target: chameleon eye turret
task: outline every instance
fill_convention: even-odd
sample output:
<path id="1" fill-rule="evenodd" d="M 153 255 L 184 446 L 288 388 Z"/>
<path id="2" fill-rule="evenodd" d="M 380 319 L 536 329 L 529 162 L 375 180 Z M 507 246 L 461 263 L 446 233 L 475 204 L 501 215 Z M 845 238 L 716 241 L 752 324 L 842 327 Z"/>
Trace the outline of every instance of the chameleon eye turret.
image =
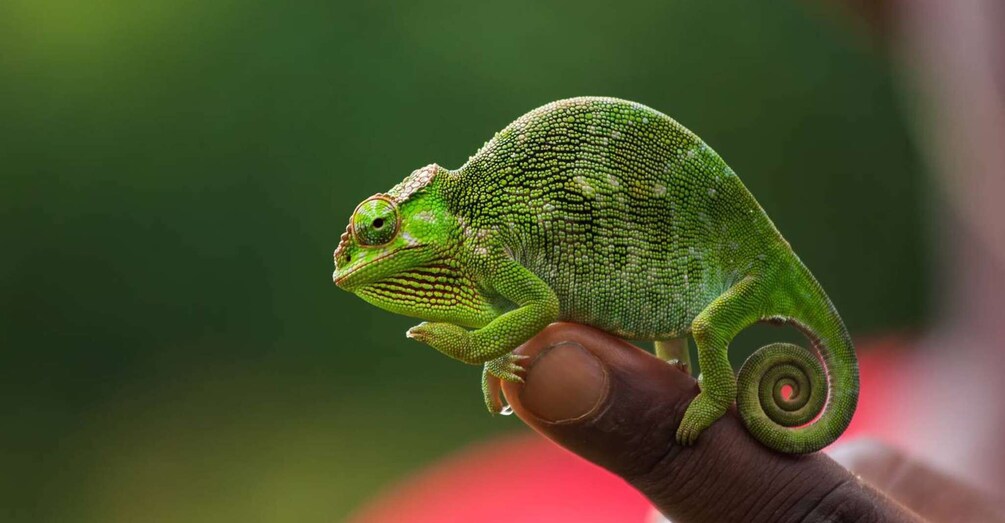
<path id="1" fill-rule="evenodd" d="M 351 219 L 353 235 L 360 245 L 371 247 L 385 245 L 394 239 L 400 228 L 401 220 L 396 203 L 388 197 L 383 195 L 375 195 L 358 205 Z"/>
<path id="2" fill-rule="evenodd" d="M 825 292 L 735 173 L 715 151 L 677 121 L 642 104 L 611 98 L 586 97 L 555 101 L 521 117 L 501 131 L 456 171 L 433 164 L 418 169 L 387 193 L 371 197 L 358 206 L 335 254 L 335 283 L 382 309 L 427 320 L 409 330 L 407 335 L 465 363 L 482 365 L 482 398 L 491 413 L 502 412 L 498 380 L 519 381 L 522 368 L 514 350 L 554 320 L 584 323 L 627 339 L 655 341 L 657 355 L 687 365 L 689 336 L 694 339 L 702 374 L 700 393 L 689 405 L 675 435 L 680 445 L 694 444 L 701 433 L 724 414 L 734 401 L 749 432 L 766 446 L 782 452 L 807 454 L 830 444 L 847 428 L 857 404 L 859 385 L 857 358 L 848 331 Z M 736 377 L 727 356 L 730 342 L 740 331 L 757 322 L 788 323 L 807 335 L 808 347 L 778 342 L 755 351 Z"/>

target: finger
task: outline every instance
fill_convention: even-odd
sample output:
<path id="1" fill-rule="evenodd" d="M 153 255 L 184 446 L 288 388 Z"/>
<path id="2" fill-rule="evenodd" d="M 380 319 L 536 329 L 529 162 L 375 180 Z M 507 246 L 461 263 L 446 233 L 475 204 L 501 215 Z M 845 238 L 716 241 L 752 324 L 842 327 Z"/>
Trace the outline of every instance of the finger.
<path id="1" fill-rule="evenodd" d="M 1005 521 L 1005 513 L 1000 506 L 996 506 L 987 494 L 960 480 L 920 462 L 893 448 L 873 440 L 858 440 L 837 446 L 828 453 L 836 461 L 897 501 L 930 521 Z"/>
<path id="2" fill-rule="evenodd" d="M 823 454 L 796 456 L 774 453 L 751 438 L 733 409 L 701 434 L 695 446 L 683 447 L 675 443 L 675 434 L 686 407 L 698 391 L 695 380 L 673 366 L 617 338 L 588 327 L 568 323 L 551 325 L 516 351 L 530 356 L 525 384 L 503 383 L 503 390 L 515 413 L 534 429 L 568 449 L 628 480 L 673 521 L 749 521 L 814 520 L 913 521 L 917 517 L 859 480 Z"/>

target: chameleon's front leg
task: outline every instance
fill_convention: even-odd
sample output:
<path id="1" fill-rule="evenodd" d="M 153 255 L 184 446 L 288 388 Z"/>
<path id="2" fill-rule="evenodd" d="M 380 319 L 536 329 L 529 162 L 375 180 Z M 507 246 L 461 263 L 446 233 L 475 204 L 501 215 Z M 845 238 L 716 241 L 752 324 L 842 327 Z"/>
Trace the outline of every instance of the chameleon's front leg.
<path id="1" fill-rule="evenodd" d="M 759 319 L 756 295 L 758 288 L 756 279 L 749 277 L 740 281 L 709 304 L 692 322 L 692 334 L 697 345 L 698 361 L 702 371 L 699 380 L 700 392 L 689 404 L 676 434 L 677 442 L 684 445 L 693 444 L 701 433 L 723 415 L 736 398 L 737 382 L 728 358 L 728 344 L 739 332 Z"/>
<path id="2" fill-rule="evenodd" d="M 516 304 L 517 308 L 499 316 L 483 327 L 473 331 L 448 323 L 433 323 L 425 322 L 410 329 L 406 335 L 430 346 L 451 357 L 470 364 L 484 364 L 482 386 L 487 408 L 494 413 L 501 411 L 501 403 L 498 398 L 498 387 L 493 387 L 492 378 L 514 381 L 522 381 L 519 376 L 521 356 L 509 353 L 558 318 L 558 300 L 553 290 L 542 280 L 517 262 L 508 259 L 501 262 L 486 280 L 484 284 Z"/>

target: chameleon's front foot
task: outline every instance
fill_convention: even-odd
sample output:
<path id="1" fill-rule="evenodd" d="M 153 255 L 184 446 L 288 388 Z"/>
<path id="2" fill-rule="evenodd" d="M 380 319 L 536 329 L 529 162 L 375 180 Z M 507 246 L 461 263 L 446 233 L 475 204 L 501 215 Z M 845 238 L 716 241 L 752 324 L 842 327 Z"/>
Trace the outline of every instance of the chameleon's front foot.
<path id="1" fill-rule="evenodd" d="M 511 353 L 485 363 L 483 367 L 482 380 L 482 387 L 483 397 L 487 410 L 492 414 L 498 414 L 502 412 L 503 406 L 500 395 L 500 380 L 515 382 L 523 382 L 523 378 L 518 373 L 525 370 L 520 363 L 528 357 Z"/>
<path id="2" fill-rule="evenodd" d="M 449 356 L 469 364 L 480 363 L 472 359 L 474 355 L 470 334 L 467 330 L 454 324 L 437 322 L 424 322 L 409 329 L 406 333 L 407 337 L 428 345 Z"/>
<path id="3" fill-rule="evenodd" d="M 692 401 L 686 411 L 676 434 L 676 441 L 682 445 L 689 446 L 695 443 L 699 435 L 714 422 L 725 414 L 730 402 L 721 401 L 701 391 Z"/>
<path id="4" fill-rule="evenodd" d="M 522 373 L 525 369 L 520 363 L 528 358 L 529 356 L 511 353 L 489 361 L 485 363 L 485 371 L 490 375 L 505 381 L 522 383 L 525 380 L 517 373 Z"/>
<path id="5" fill-rule="evenodd" d="M 449 356 L 469 364 L 484 363 L 482 381 L 483 397 L 487 408 L 491 413 L 496 414 L 502 411 L 502 403 L 500 399 L 499 380 L 522 382 L 523 380 L 519 374 L 524 371 L 520 363 L 527 356 L 509 353 L 493 358 L 494 347 L 477 344 L 470 332 L 454 324 L 431 322 L 424 322 L 409 329 L 406 334 L 408 337 L 426 344 Z"/>

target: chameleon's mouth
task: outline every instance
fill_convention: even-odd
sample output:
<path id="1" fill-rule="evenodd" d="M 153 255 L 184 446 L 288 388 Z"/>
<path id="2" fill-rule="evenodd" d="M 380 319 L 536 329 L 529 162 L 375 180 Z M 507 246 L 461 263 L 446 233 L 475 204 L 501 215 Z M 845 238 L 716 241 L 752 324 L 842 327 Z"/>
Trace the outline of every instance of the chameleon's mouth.
<path id="1" fill-rule="evenodd" d="M 389 253 L 349 269 L 340 275 L 337 265 L 333 274 L 333 282 L 339 287 L 348 290 L 349 285 L 357 278 L 353 278 L 353 276 L 358 274 L 367 267 L 373 264 L 386 259 L 393 255 L 395 253 Z"/>
<path id="2" fill-rule="evenodd" d="M 389 259 L 395 257 L 405 251 L 425 247 L 421 245 L 417 245 L 399 249 L 377 257 L 373 259 L 349 268 L 341 274 L 337 265 L 333 274 L 333 281 L 338 287 L 348 291 L 351 291 L 361 285 L 365 285 L 377 281 L 386 275 L 381 273 L 378 266 L 376 271 L 371 269 L 379 262 L 387 261 Z"/>

